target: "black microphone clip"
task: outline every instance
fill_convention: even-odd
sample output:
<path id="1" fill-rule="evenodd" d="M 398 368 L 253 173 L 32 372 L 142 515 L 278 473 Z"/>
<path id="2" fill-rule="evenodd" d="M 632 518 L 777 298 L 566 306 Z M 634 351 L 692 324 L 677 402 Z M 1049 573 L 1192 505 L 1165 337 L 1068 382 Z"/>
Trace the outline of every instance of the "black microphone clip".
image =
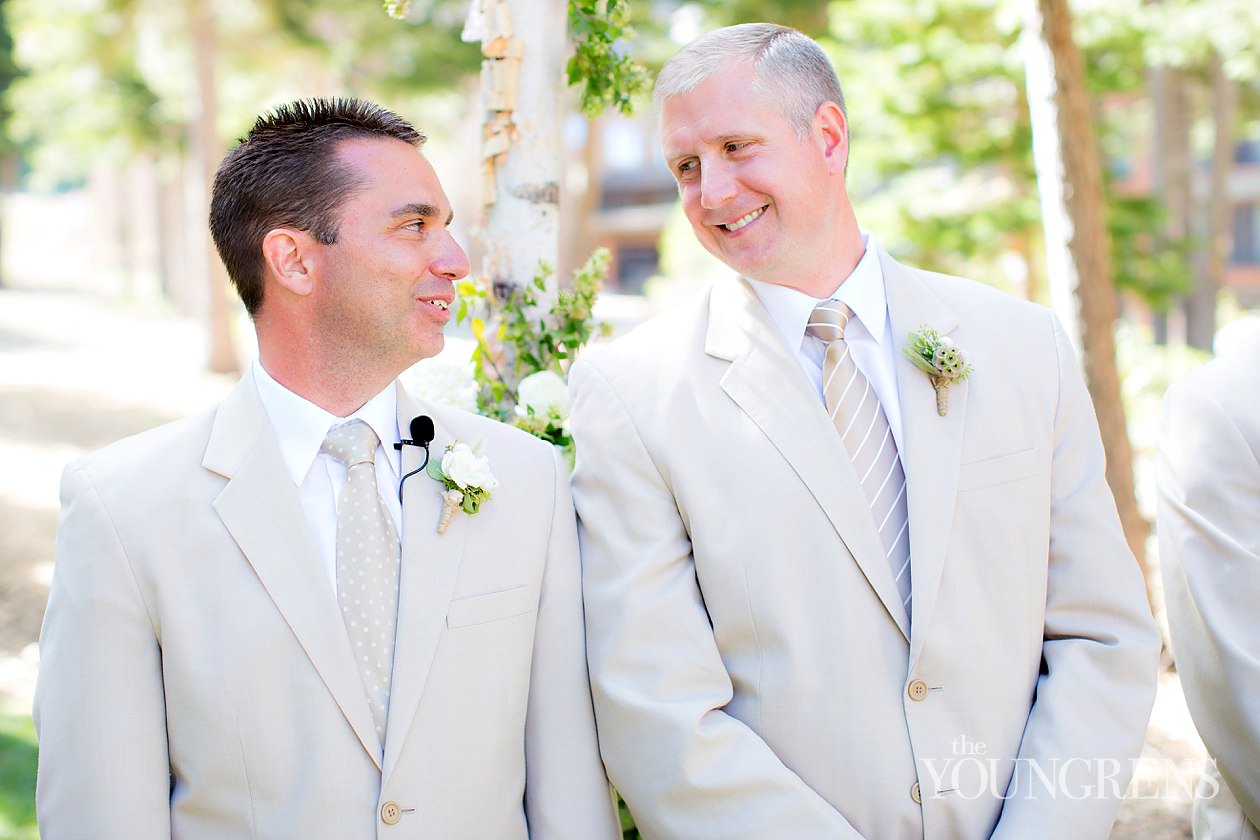
<path id="1" fill-rule="evenodd" d="M 409 432 L 412 439 L 404 439 L 393 444 L 395 450 L 400 450 L 406 445 L 423 447 L 427 450 L 435 435 L 434 422 L 426 415 L 420 415 L 413 418 L 410 423 Z"/>
<path id="2" fill-rule="evenodd" d="M 429 446 L 435 436 L 435 429 L 432 419 L 425 415 L 418 415 L 411 420 L 409 429 L 410 439 L 403 439 L 399 442 L 394 443 L 395 450 L 401 451 L 405 445 L 424 448 L 425 456 L 420 466 L 404 475 L 400 480 L 398 493 L 400 504 L 402 500 L 403 486 L 406 479 L 424 470 L 428 463 L 430 458 Z"/>

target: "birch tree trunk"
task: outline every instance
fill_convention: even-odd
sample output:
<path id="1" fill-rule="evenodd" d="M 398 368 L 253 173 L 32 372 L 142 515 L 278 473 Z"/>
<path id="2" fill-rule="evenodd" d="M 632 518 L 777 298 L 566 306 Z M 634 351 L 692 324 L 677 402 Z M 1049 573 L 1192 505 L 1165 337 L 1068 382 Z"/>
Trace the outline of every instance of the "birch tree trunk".
<path id="1" fill-rule="evenodd" d="M 185 0 L 194 52 L 197 87 L 200 105 L 193 129 L 193 145 L 207 199 L 201 206 L 208 208 L 210 189 L 217 167 L 224 150 L 216 128 L 217 104 L 216 71 L 217 43 L 213 5 L 209 0 Z M 208 365 L 211 371 L 218 373 L 239 373 L 240 367 L 232 337 L 231 322 L 234 309 L 228 296 L 228 279 L 225 270 L 212 245 L 207 226 L 199 225 L 199 242 L 196 247 L 206 271 L 209 297 L 208 317 L 209 353 Z"/>
<path id="2" fill-rule="evenodd" d="M 565 0 L 474 0 L 464 38 L 482 41 L 481 95 L 483 107 L 482 162 L 482 217 L 478 232 L 482 256 L 481 273 L 498 293 L 529 282 L 543 261 L 554 269 L 559 253 L 559 193 L 564 65 L 568 49 Z M 551 281 L 543 308 L 555 297 L 556 283 Z"/>
<path id="3" fill-rule="evenodd" d="M 1138 509 L 1134 491 L 1132 457 L 1121 396 L 1113 333 L 1116 319 L 1116 298 L 1111 275 L 1109 238 L 1105 225 L 1100 156 L 1093 125 L 1082 56 L 1074 41 L 1068 0 L 1022 0 L 1025 14 L 1024 44 L 1029 104 L 1033 128 L 1034 150 L 1045 230 L 1048 272 L 1054 305 L 1083 363 L 1086 381 L 1097 414 L 1107 462 L 1106 478 L 1114 496 L 1128 543 L 1145 574 L 1145 541 L 1150 527 Z"/>
<path id="4" fill-rule="evenodd" d="M 1234 151 L 1234 128 L 1237 94 L 1234 82 L 1226 75 L 1219 53 L 1213 50 L 1210 58 L 1212 111 L 1214 131 L 1214 144 L 1206 203 L 1206 227 L 1202 245 L 1195 261 L 1195 285 L 1186 303 L 1186 341 L 1189 346 L 1210 351 L 1215 331 L 1217 297 L 1222 284 L 1231 241 L 1230 204 L 1228 182 Z"/>

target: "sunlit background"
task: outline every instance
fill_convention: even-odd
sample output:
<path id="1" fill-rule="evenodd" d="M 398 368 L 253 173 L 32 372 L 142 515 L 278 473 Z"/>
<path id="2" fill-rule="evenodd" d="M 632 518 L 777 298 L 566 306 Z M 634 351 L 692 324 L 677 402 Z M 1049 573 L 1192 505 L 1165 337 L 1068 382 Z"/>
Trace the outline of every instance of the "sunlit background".
<path id="1" fill-rule="evenodd" d="M 388 17 L 378 0 L 0 0 L 0 626 L 0 838 L 32 838 L 35 747 L 28 706 L 39 659 L 35 647 L 51 570 L 59 472 L 67 461 L 129 433 L 210 406 L 254 353 L 248 321 L 235 301 L 221 314 L 210 304 L 218 281 L 205 227 L 207 174 L 258 113 L 284 101 L 315 95 L 356 95 L 376 100 L 410 119 L 430 137 L 426 148 L 456 208 L 456 234 L 478 262 L 480 167 L 479 44 L 461 41 L 470 0 L 414 0 L 401 20 Z M 1246 310 L 1260 305 L 1260 15 L 1243 0 L 1080 0 L 1073 4 L 1105 167 L 1106 218 L 1120 314 L 1116 335 L 1140 507 L 1153 517 L 1150 476 L 1157 407 L 1167 383 L 1205 360 L 1220 332 L 1247 328 Z M 1043 303 L 1051 300 L 1027 102 L 1021 13 L 1015 0 L 630 1 L 636 33 L 617 46 L 653 72 L 680 45 L 717 25 L 759 19 L 788 23 L 819 39 L 838 66 L 854 139 L 848 178 L 860 219 L 898 257 L 934 270 L 961 273 Z M 571 91 L 560 131 L 561 234 L 557 276 L 564 278 L 601 245 L 613 255 L 599 314 L 622 330 L 725 272 L 694 243 L 659 155 L 651 102 L 638 100 L 634 115 L 583 116 Z M 1161 692 L 1141 768 L 1114 837 L 1188 838 L 1188 803 L 1202 752 L 1171 673 Z M 461 362 L 471 349 L 466 331 L 454 329 L 446 356 Z"/>

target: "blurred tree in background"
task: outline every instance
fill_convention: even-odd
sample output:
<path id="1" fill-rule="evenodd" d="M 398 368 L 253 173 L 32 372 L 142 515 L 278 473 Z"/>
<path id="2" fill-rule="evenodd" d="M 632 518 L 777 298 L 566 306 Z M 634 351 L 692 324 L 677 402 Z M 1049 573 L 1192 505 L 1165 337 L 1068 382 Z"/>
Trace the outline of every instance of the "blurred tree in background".
<path id="1" fill-rule="evenodd" d="M 403 25 L 388 19 L 377 5 L 356 0 L 187 0 L 175 4 L 156 0 L 5 0 L 5 18 L 14 35 L 16 58 L 27 74 L 13 83 L 5 100 L 11 109 L 6 135 L 28 145 L 33 186 L 45 188 L 78 184 L 92 177 L 106 184 L 125 211 L 101 215 L 118 247 L 123 285 L 137 295 L 155 287 L 186 313 L 203 313 L 209 320 L 211 369 L 228 371 L 236 366 L 228 323 L 236 308 L 228 302 L 225 277 L 209 243 L 204 214 L 209 181 L 231 138 L 242 136 L 260 110 L 287 100 L 315 95 L 359 95 L 386 101 L 405 113 L 427 95 L 456 88 L 479 67 L 476 48 L 459 41 L 463 2 L 418 4 Z M 136 259 L 137 241 L 155 242 L 156 258 L 148 262 Z"/>

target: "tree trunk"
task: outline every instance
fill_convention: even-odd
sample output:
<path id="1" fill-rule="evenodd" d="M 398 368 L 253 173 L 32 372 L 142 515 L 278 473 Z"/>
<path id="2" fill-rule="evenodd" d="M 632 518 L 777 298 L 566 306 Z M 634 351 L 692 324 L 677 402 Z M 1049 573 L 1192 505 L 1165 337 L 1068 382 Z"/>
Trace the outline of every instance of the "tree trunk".
<path id="1" fill-rule="evenodd" d="M 1191 184 L 1192 166 L 1190 127 L 1193 108 L 1189 94 L 1189 79 L 1184 71 L 1170 66 L 1157 66 L 1150 69 L 1149 80 L 1152 101 L 1153 171 L 1153 191 L 1162 201 L 1165 211 L 1165 225 L 1157 247 L 1163 249 L 1181 246 L 1190 234 L 1190 224 L 1194 214 Z M 1154 323 L 1155 341 L 1165 345 L 1169 337 L 1169 320 L 1167 312 L 1157 313 Z"/>
<path id="2" fill-rule="evenodd" d="M 1234 153 L 1234 127 L 1237 95 L 1234 83 L 1225 73 L 1219 53 L 1213 51 L 1210 59 L 1214 142 L 1206 206 L 1206 228 L 1201 249 L 1195 260 L 1195 285 L 1186 303 L 1186 342 L 1197 349 L 1211 350 L 1216 327 L 1216 304 L 1226 266 L 1231 241 L 1230 204 L 1228 181 Z"/>
<path id="3" fill-rule="evenodd" d="M 187 10 L 195 56 L 197 87 L 200 105 L 194 126 L 194 153 L 197 159 L 207 199 L 202 206 L 208 208 L 211 185 L 224 149 L 216 128 L 217 106 L 216 72 L 217 44 L 213 6 L 209 0 L 187 0 Z M 217 373 L 236 373 L 241 369 L 232 337 L 231 321 L 235 310 L 228 296 L 228 279 L 225 270 L 212 245 L 207 228 L 201 224 L 197 250 L 205 267 L 208 280 L 209 353 L 208 364 L 210 370 Z"/>
<path id="4" fill-rule="evenodd" d="M 1068 0 L 1024 0 L 1026 65 L 1038 181 L 1041 192 L 1049 278 L 1055 307 L 1082 359 L 1086 381 L 1097 414 L 1107 462 L 1106 478 L 1113 494 L 1128 543 L 1145 574 L 1145 542 L 1150 527 L 1138 509 L 1134 489 L 1131 449 L 1127 432 L 1115 351 L 1116 296 L 1111 275 L 1110 246 L 1105 221 L 1100 156 L 1094 131 L 1082 57 L 1074 41 Z"/>
<path id="5" fill-rule="evenodd" d="M 481 29 L 478 34 L 475 8 L 465 37 L 479 36 L 484 57 L 480 89 L 484 111 L 482 153 L 482 273 L 496 289 L 528 283 L 543 260 L 554 269 L 558 258 L 559 224 L 558 214 L 564 60 L 568 52 L 565 0 L 480 0 Z"/>

